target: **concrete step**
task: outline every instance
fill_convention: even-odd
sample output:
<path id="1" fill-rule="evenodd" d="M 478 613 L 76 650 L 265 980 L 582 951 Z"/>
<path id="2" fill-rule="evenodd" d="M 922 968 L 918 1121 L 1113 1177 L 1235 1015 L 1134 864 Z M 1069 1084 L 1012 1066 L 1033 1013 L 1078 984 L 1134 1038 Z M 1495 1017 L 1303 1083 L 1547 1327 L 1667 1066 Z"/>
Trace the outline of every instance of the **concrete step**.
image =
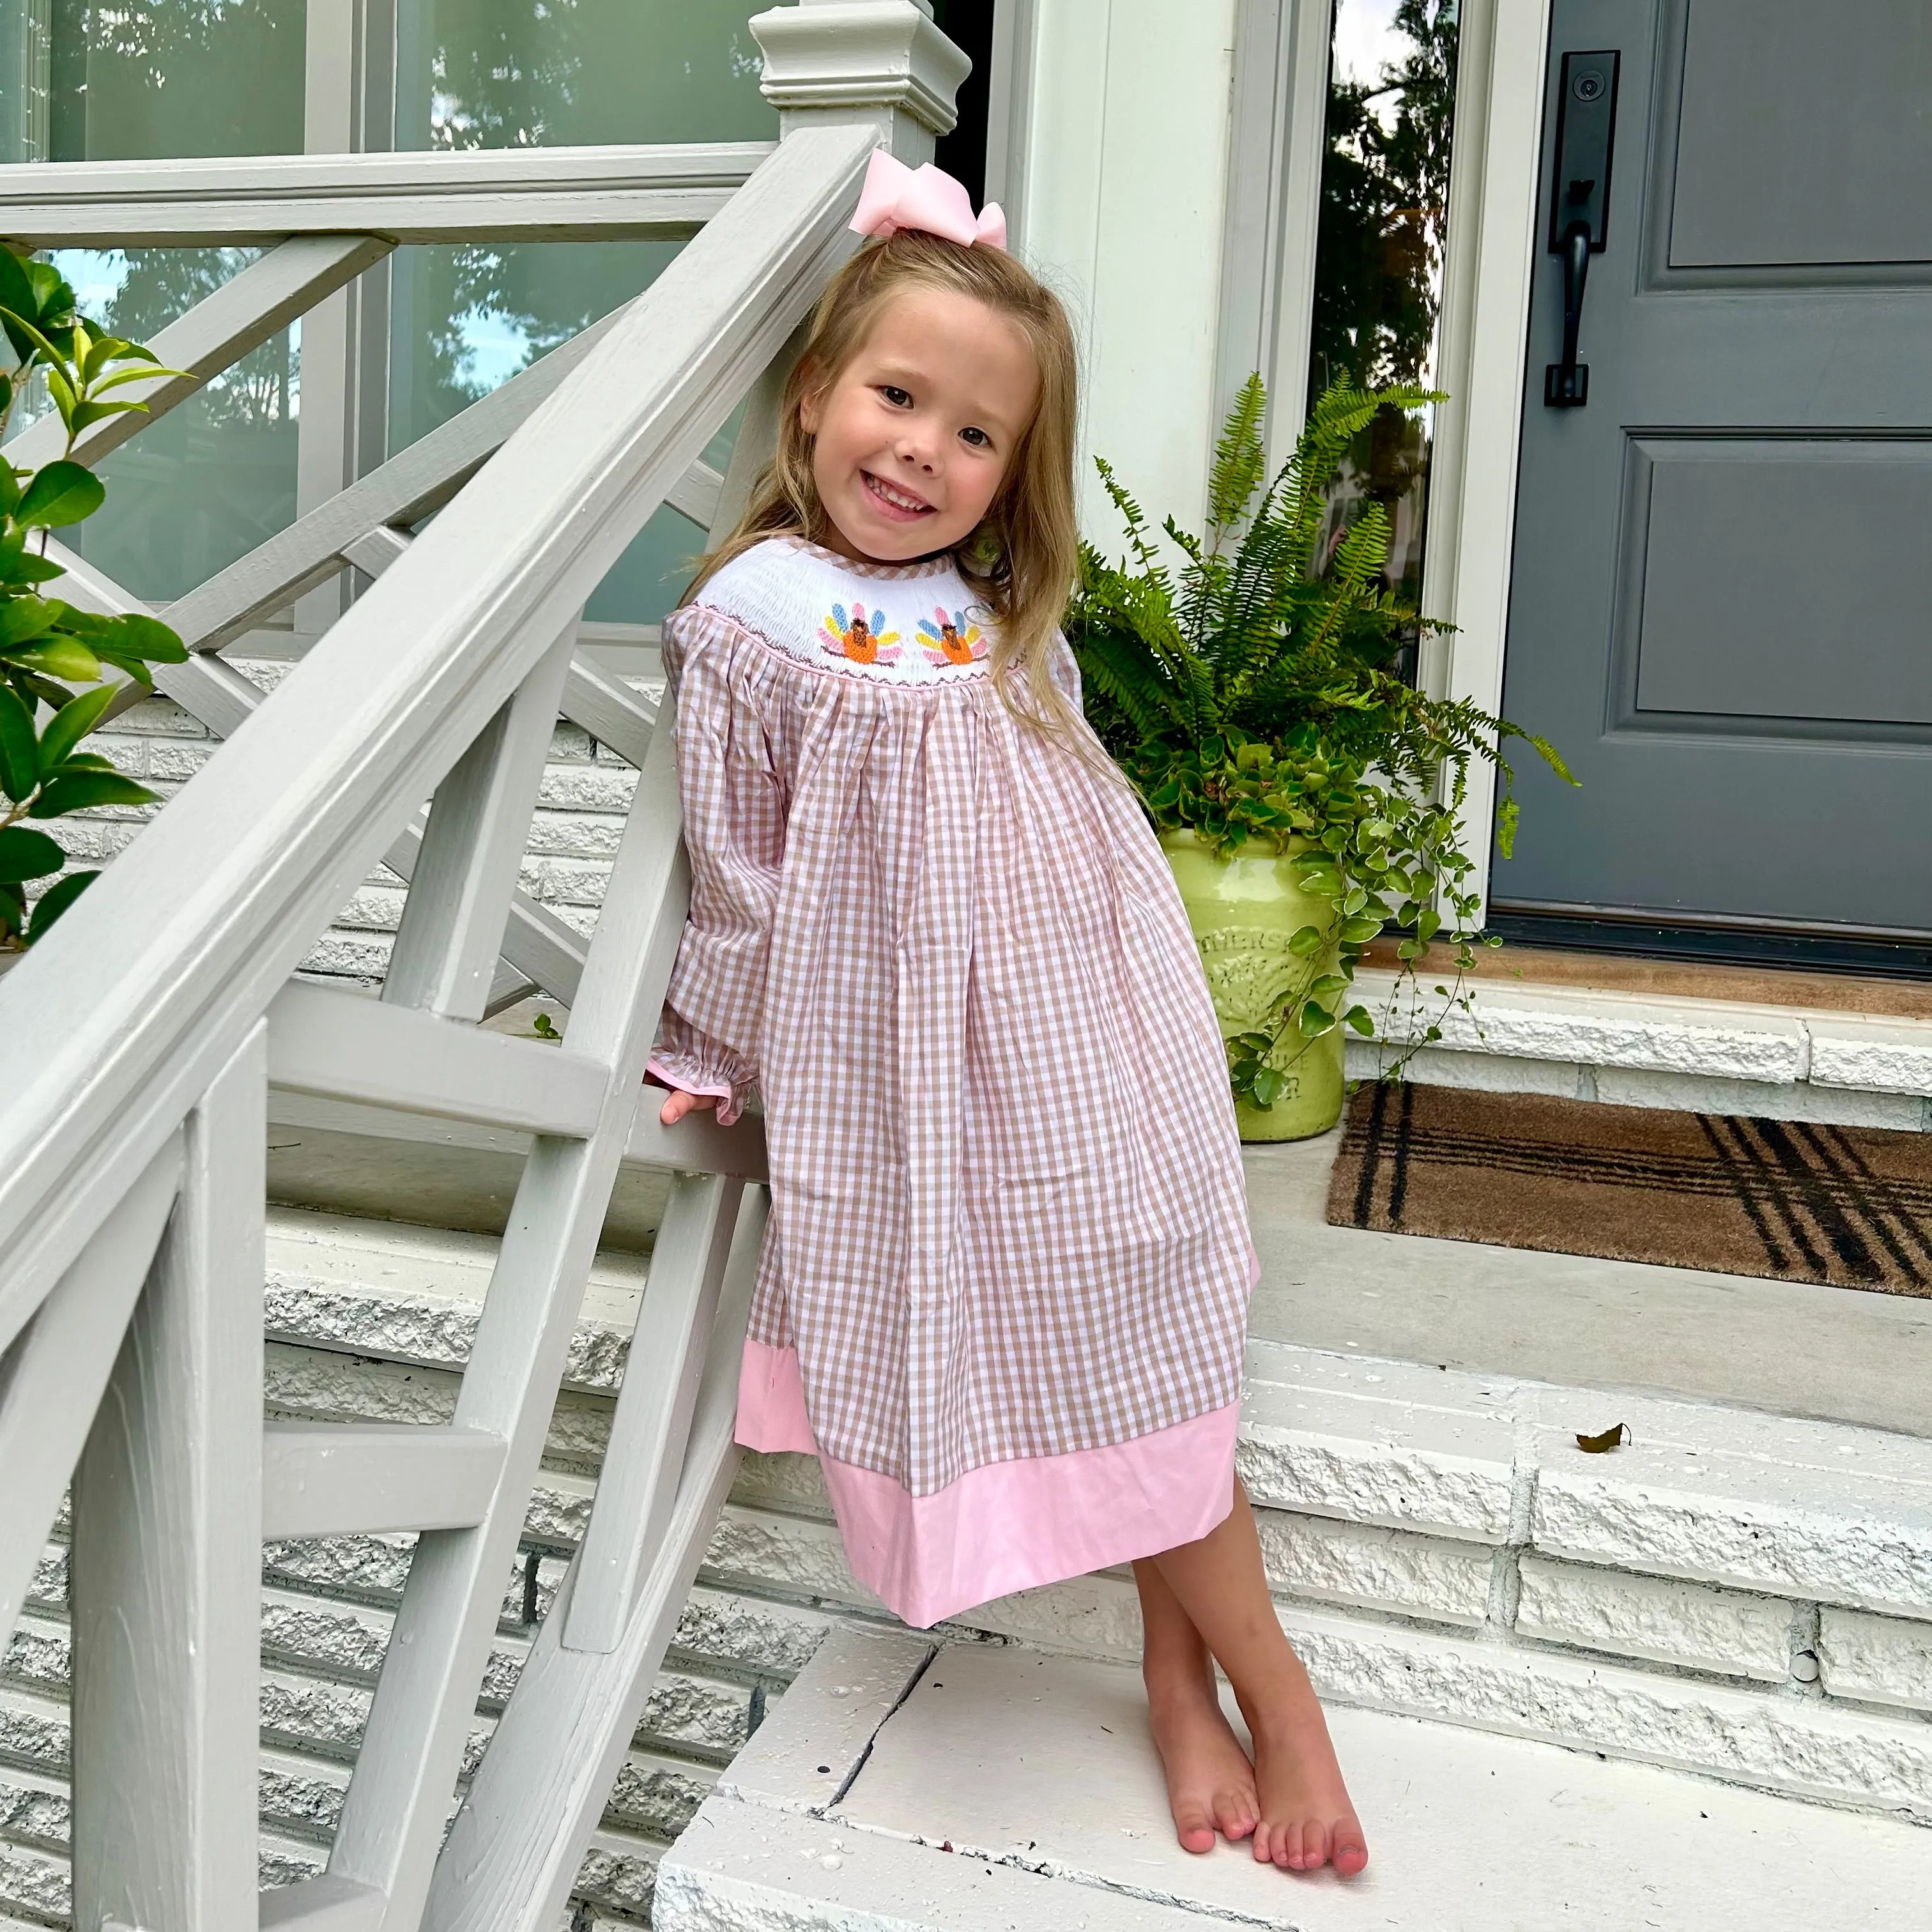
<path id="1" fill-rule="evenodd" d="M 1569 1744 L 1775 1790 L 1932 1820 L 1932 1440 L 1738 1408 L 1462 1372 L 1257 1340 L 1250 1346 L 1241 1457 L 1280 1606 L 1326 1696 L 1358 1706 Z M 278 1210 L 270 1236 L 272 1394 L 285 1408 L 400 1421 L 446 1420 L 494 1245 L 482 1238 Z M 850 1574 L 814 1461 L 750 1456 L 713 1539 L 680 1648 L 699 1661 L 694 1682 L 668 1689 L 662 1735 L 673 1749 L 729 1755 L 749 1725 L 743 1682 L 704 1690 L 704 1659 L 718 1655 L 775 1697 L 834 1618 L 888 1621 Z M 540 1614 L 586 1514 L 646 1262 L 607 1254 L 587 1298 L 528 1524 L 530 1594 Z M 1073 1653 L 1130 1661 L 1138 1654 L 1138 1608 L 1130 1579 L 1114 1573 L 1024 1593 L 964 1613 L 957 1626 Z M 282 1592 L 348 1587 L 387 1602 L 401 1581 L 397 1555 L 316 1545 L 271 1555 Z M 1623 1423 L 1630 1442 L 1608 1455 L 1585 1454 L 1575 1438 Z M 343 1638 L 317 1636 L 316 1663 L 344 1669 Z"/>
<path id="2" fill-rule="evenodd" d="M 1932 1886 L 1932 1834 L 1906 1825 L 1736 1790 L 1684 1775 L 1412 1720 L 1340 1708 L 1330 1715 L 1372 1849 L 1370 1870 L 1356 1881 L 1280 1874 L 1234 1846 L 1192 1857 L 1174 1843 L 1136 1676 L 1127 1668 L 1031 1649 L 844 1632 L 827 1640 L 777 1715 L 734 1764 L 659 1868 L 653 1924 L 668 1932 L 1180 1932 L 1229 1925 L 1327 1932 L 1545 1932 L 1566 1925 L 1695 1932 L 1748 1924 L 1757 1932 L 1918 1932 Z"/>

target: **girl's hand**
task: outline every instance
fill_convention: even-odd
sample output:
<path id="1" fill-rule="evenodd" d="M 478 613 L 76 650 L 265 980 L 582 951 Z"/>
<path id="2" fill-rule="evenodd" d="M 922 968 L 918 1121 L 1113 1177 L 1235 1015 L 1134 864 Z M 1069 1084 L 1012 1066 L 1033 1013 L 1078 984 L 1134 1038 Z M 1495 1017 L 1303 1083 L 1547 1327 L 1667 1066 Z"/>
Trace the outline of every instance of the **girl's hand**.
<path id="1" fill-rule="evenodd" d="M 716 1096 L 697 1095 L 681 1090 L 670 1091 L 661 1109 L 660 1119 L 665 1125 L 674 1124 L 693 1110 L 715 1108 L 717 1104 Z"/>

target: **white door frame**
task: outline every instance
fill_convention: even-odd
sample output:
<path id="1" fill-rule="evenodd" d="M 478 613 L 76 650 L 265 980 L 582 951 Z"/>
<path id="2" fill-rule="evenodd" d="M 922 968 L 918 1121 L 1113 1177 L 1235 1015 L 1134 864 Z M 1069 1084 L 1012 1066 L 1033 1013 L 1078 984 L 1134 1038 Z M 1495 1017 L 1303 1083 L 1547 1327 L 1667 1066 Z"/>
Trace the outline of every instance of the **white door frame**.
<path id="1" fill-rule="evenodd" d="M 1430 693 L 1498 710 L 1502 700 L 1532 281 L 1540 232 L 1538 184 L 1550 0 L 1462 0 L 1438 360 L 1439 384 L 1451 399 L 1438 411 L 1426 517 L 1424 612 L 1456 627 L 1452 634 L 1426 640 L 1420 680 Z M 1486 905 L 1494 812 L 1493 788 L 1472 782 L 1462 818 L 1467 848 L 1478 860 L 1474 880 Z"/>

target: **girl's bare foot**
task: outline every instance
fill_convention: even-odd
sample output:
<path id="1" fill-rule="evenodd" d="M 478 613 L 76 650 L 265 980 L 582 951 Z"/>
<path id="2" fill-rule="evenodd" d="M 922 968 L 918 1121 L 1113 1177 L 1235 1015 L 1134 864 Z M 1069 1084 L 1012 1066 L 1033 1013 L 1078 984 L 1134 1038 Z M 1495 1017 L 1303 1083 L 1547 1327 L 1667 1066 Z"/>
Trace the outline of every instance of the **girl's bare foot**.
<path id="1" fill-rule="evenodd" d="M 1220 1707 L 1211 1676 L 1203 1674 L 1192 1684 L 1149 1684 L 1149 1713 L 1154 1739 L 1162 1760 L 1178 1841 L 1190 1852 L 1204 1853 L 1213 1849 L 1217 1834 L 1234 1843 L 1253 1833 L 1261 1816 L 1254 1769 Z"/>
<path id="2" fill-rule="evenodd" d="M 1330 1864 L 1341 1876 L 1354 1876 L 1366 1866 L 1368 1855 L 1364 1834 L 1352 1807 L 1318 1702 L 1304 1676 L 1300 1685 L 1264 1710 L 1244 1711 L 1254 1742 L 1260 1816 L 1253 1834 L 1254 1858 L 1290 1870 L 1306 1872 Z"/>

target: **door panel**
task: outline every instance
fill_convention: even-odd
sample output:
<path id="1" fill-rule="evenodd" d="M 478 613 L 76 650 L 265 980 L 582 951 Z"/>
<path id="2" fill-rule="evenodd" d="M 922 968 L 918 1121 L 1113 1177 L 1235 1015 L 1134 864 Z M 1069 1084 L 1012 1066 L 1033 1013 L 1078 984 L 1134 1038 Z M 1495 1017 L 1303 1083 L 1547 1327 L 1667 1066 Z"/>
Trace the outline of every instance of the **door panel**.
<path id="1" fill-rule="evenodd" d="M 1516 856 L 1495 863 L 1492 901 L 1499 912 L 1560 909 L 1671 922 L 1849 927 L 1916 938 L 1932 932 L 1932 843 L 1921 831 L 1932 794 L 1932 615 L 1924 562 L 1932 519 L 1932 8 L 1922 0 L 1554 0 L 1539 236 L 1548 227 L 1556 100 L 1564 52 L 1617 49 L 1622 62 L 1605 250 L 1589 265 L 1580 351 L 1591 371 L 1587 407 L 1546 408 L 1543 367 L 1558 356 L 1563 305 L 1560 258 L 1540 254 L 1533 293 L 1504 690 L 1507 715 L 1554 740 L 1582 784 L 1571 792 L 1540 771 L 1524 771 Z"/>
<path id="2" fill-rule="evenodd" d="M 1623 622 L 1635 660 L 1634 702 L 1618 725 L 1642 729 L 1671 713 L 1670 729 L 1743 720 L 1771 736 L 1799 721 L 1932 724 L 1932 649 L 1896 647 L 1925 636 L 1928 622 L 1924 542 L 1932 528 L 1932 440 L 1834 442 L 1788 439 L 1730 440 L 1636 436 L 1630 440 L 1635 499 L 1630 555 L 1640 561 L 1634 598 Z M 1863 567 L 1846 571 L 1840 560 L 1855 556 Z"/>
<path id="3" fill-rule="evenodd" d="M 1694 0 L 1684 49 L 1678 164 L 1671 209 L 1670 260 L 1676 266 L 1920 262 L 1932 254 L 1932 203 L 1924 188 L 1932 172 L 1932 41 L 1925 0 Z"/>

